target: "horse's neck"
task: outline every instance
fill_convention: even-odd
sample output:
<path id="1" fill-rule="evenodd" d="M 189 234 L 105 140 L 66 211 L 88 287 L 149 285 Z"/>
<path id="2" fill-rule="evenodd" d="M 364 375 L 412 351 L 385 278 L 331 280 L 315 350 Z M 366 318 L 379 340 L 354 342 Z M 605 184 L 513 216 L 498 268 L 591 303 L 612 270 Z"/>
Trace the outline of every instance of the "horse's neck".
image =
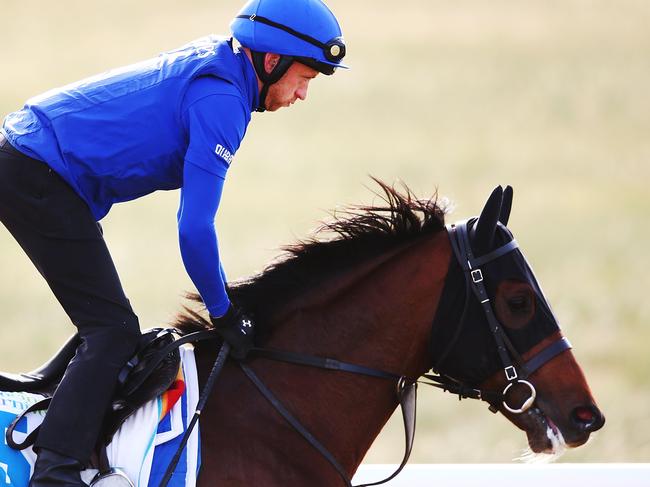
<path id="1" fill-rule="evenodd" d="M 342 279 L 323 283 L 322 290 L 301 296 L 300 304 L 288 303 L 267 346 L 327 357 L 414 377 L 421 375 L 430 365 L 428 346 L 431 326 L 445 280 L 450 256 L 449 242 L 444 231 L 361 264 Z M 241 485 L 334 485 L 337 475 L 331 466 L 299 436 L 291 432 L 287 425 L 234 367 L 228 367 L 202 417 L 202 437 L 206 452 L 200 485 L 213 485 L 226 480 L 241 479 Z M 250 364 L 267 385 L 320 442 L 325 445 L 349 473 L 353 473 L 397 405 L 394 381 L 261 360 L 256 360 Z M 246 468 L 241 457 L 251 455 L 255 464 L 276 465 L 280 460 L 284 468 Z M 200 370 L 210 370 L 208 353 L 200 353 Z M 241 465 L 224 473 L 224 465 Z"/>
<path id="2" fill-rule="evenodd" d="M 307 306 L 290 306 L 291 312 L 272 338 L 270 346 L 337 359 L 417 378 L 430 367 L 429 348 L 430 329 L 447 273 L 450 251 L 448 239 L 444 231 L 361 265 L 350 273 L 343 286 L 329 283 L 309 297 Z M 354 375 L 343 372 L 329 372 L 283 367 L 276 379 L 280 383 L 290 383 L 300 376 L 305 387 L 287 390 L 294 404 L 300 404 L 301 417 L 348 469 L 356 468 L 396 406 L 395 384 L 390 381 Z M 272 382 L 275 372 L 269 370 L 267 375 Z"/>
<path id="3" fill-rule="evenodd" d="M 342 360 L 355 361 L 409 375 L 417 374 L 426 363 L 418 363 L 418 358 L 425 360 L 430 329 L 447 272 L 450 250 L 447 235 L 443 232 L 424 238 L 360 264 L 346 273 L 322 284 L 300 296 L 294 303 L 288 303 L 277 315 L 277 327 L 268 346 L 305 353 L 337 357 Z"/>

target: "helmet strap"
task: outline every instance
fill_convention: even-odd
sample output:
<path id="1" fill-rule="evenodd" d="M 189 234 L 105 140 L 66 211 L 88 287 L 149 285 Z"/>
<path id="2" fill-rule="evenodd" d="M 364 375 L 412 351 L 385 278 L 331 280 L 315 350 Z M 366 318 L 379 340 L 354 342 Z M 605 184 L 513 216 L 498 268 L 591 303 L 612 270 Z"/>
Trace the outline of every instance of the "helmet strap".
<path id="1" fill-rule="evenodd" d="M 265 57 L 267 53 L 251 50 L 251 54 L 255 70 L 259 78 L 262 82 L 262 88 L 259 99 L 259 105 L 256 111 L 263 112 L 267 109 L 265 103 L 270 86 L 280 80 L 288 70 L 294 60 L 293 56 L 281 55 L 276 65 L 270 73 L 267 73 L 265 66 Z"/>

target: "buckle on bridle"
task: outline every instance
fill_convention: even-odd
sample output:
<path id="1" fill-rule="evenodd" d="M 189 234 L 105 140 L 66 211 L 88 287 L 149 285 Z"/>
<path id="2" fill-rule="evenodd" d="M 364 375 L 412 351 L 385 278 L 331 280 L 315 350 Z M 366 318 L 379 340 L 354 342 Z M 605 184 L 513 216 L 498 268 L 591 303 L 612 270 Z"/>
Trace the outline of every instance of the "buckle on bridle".
<path id="1" fill-rule="evenodd" d="M 514 366 L 509 366 L 504 369 L 505 373 L 505 375 L 508 381 L 514 381 L 518 376 L 517 372 Z"/>
<path id="2" fill-rule="evenodd" d="M 482 273 L 480 269 L 474 269 L 476 270 L 472 270 L 470 274 L 471 274 L 472 281 L 475 283 L 479 283 L 483 281 L 483 277 Z"/>

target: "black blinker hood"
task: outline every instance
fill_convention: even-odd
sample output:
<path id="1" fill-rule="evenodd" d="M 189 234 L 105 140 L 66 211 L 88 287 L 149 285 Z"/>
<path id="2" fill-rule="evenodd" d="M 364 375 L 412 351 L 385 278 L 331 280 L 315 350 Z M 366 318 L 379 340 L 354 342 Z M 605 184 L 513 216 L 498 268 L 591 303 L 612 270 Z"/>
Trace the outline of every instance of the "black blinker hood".
<path id="1" fill-rule="evenodd" d="M 470 290 L 468 282 L 453 253 L 436 315 L 433 321 L 430 347 L 434 371 L 460 381 L 476 386 L 503 368 L 492 333 L 489 327 L 480 303 L 475 298 Z M 502 328 L 518 354 L 522 355 L 545 338 L 559 330 L 559 326 L 533 273 L 522 253 L 517 249 L 482 266 L 482 270 L 488 294 L 491 300 L 495 299 L 499 283 L 505 280 L 513 280 L 529 283 L 535 295 L 535 311 L 529 323 L 519 329 L 508 328 L 504 322 Z M 495 238 L 495 248 L 505 244 L 514 238 L 504 225 L 499 224 Z"/>

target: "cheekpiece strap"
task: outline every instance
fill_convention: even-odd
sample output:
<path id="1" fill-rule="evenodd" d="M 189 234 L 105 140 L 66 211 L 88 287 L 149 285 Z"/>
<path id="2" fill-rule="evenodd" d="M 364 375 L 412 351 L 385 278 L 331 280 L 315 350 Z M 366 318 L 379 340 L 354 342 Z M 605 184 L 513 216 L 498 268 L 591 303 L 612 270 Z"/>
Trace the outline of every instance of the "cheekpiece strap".
<path id="1" fill-rule="evenodd" d="M 478 259 L 474 259 L 469 237 L 468 219 L 459 223 L 447 226 L 451 244 L 458 261 L 464 270 L 473 293 L 479 301 L 484 312 L 497 346 L 497 350 L 504 369 L 505 376 L 509 383 L 518 379 L 518 373 L 512 362 L 506 345 L 505 334 L 493 311 L 484 283 L 481 269 L 472 264 L 478 262 L 485 263 L 504 255 L 518 247 L 515 239 Z"/>

